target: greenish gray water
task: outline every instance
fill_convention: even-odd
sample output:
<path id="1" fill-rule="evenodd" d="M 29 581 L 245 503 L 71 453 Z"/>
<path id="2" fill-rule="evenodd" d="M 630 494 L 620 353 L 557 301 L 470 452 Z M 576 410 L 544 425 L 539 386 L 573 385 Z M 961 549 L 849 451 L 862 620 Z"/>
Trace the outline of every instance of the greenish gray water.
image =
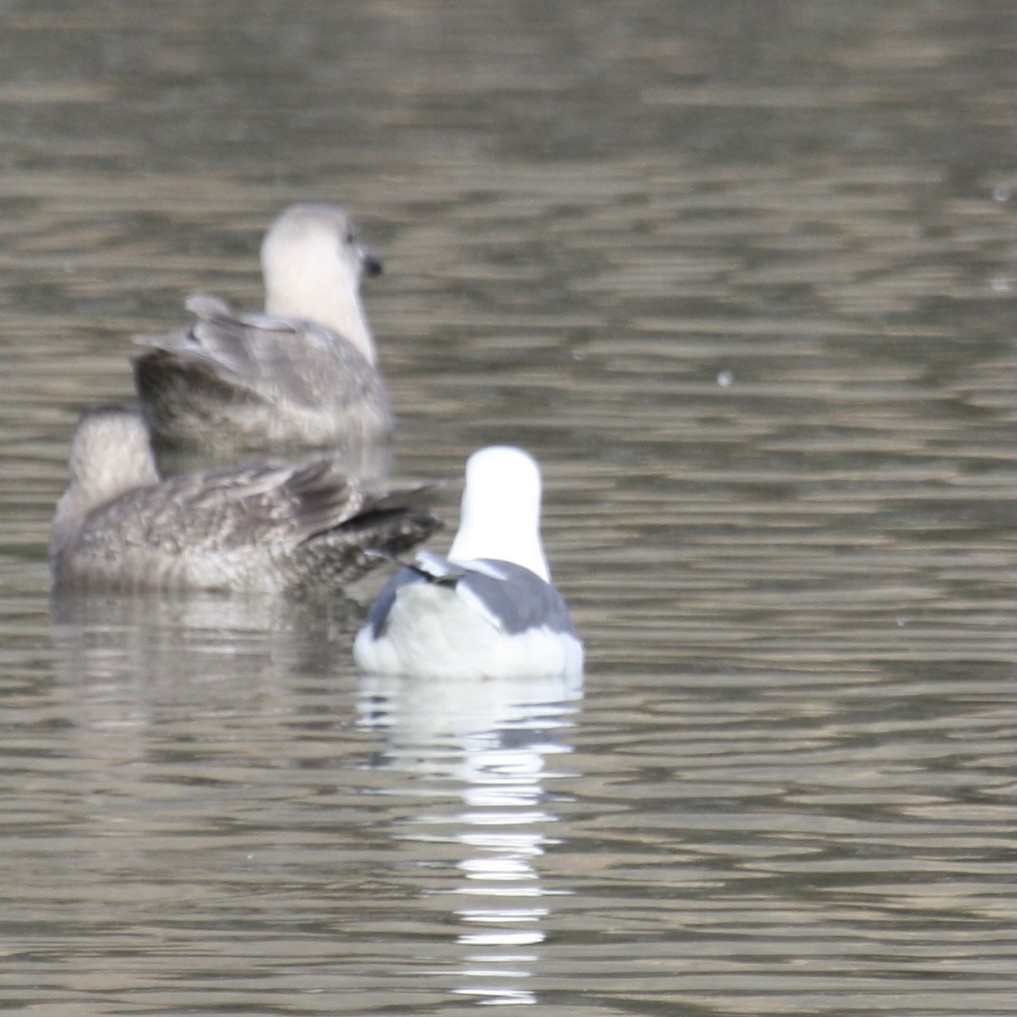
<path id="1" fill-rule="evenodd" d="M 72 5 L 0 2 L 0 563 L 1 1006 L 42 1014 L 469 1014 L 485 1003 L 536 1007 L 541 1014 L 1010 1015 L 1015 967 L 1015 317 L 1014 19 L 1003 0 L 836 4 L 648 1 L 613 5 L 419 1 Z M 588 645 L 586 686 L 421 686 L 358 677 L 348 651 L 362 608 L 195 597 L 50 601 L 45 545 L 76 413 L 94 402 L 130 399 L 129 338 L 180 324 L 184 295 L 201 287 L 250 308 L 261 301 L 256 251 L 264 226 L 285 203 L 308 196 L 345 203 L 387 263 L 364 297 L 399 417 L 398 472 L 449 481 L 439 505 L 454 523 L 464 456 L 491 440 L 524 444 L 544 463 L 548 557 Z"/>

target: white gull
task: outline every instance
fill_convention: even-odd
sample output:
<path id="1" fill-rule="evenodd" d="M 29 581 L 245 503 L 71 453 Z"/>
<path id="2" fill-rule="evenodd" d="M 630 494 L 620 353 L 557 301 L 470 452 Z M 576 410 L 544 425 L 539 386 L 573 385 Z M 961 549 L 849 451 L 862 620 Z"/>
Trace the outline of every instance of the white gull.
<path id="1" fill-rule="evenodd" d="M 459 528 L 446 559 L 421 551 L 414 564 L 399 571 L 382 590 L 354 643 L 354 659 L 363 672 L 429 678 L 581 678 L 584 652 L 562 596 L 552 584 L 540 537 L 541 478 L 537 461 L 520 449 L 494 445 L 477 451 L 468 459 Z"/>
<path id="2" fill-rule="evenodd" d="M 74 433 L 69 460 L 70 485 L 58 503 L 51 534 L 50 559 L 55 585 L 62 588 L 229 590 L 295 593 L 316 589 L 329 590 L 378 566 L 378 558 L 365 549 L 381 547 L 392 554 L 408 550 L 440 527 L 439 521 L 419 506 L 428 485 L 388 485 L 352 480 L 341 473 L 330 456 L 296 466 L 253 466 L 188 473 L 160 481 L 144 424 L 136 411 L 110 406 L 84 412 Z"/>
<path id="3" fill-rule="evenodd" d="M 340 463 L 359 464 L 363 449 L 390 443 L 393 424 L 386 387 L 379 371 L 373 338 L 361 303 L 359 289 L 362 276 L 381 273 L 381 261 L 358 241 L 356 231 L 344 209 L 324 203 L 308 202 L 291 205 L 273 222 L 262 243 L 261 259 L 266 295 L 264 314 L 239 315 L 221 299 L 198 293 L 186 301 L 197 321 L 167 336 L 138 338 L 137 343 L 147 348 L 133 357 L 135 384 L 156 451 L 198 452 L 210 460 L 227 461 L 240 452 L 254 450 L 331 449 Z"/>

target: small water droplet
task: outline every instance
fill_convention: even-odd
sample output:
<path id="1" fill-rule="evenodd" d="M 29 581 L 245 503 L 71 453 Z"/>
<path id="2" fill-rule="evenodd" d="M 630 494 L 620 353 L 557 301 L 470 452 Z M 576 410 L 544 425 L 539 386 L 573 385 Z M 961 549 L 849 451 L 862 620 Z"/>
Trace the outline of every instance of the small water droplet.
<path id="1" fill-rule="evenodd" d="M 725 369 L 718 373 L 716 379 L 718 385 L 722 387 L 728 387 L 732 385 L 734 380 L 733 372 Z"/>

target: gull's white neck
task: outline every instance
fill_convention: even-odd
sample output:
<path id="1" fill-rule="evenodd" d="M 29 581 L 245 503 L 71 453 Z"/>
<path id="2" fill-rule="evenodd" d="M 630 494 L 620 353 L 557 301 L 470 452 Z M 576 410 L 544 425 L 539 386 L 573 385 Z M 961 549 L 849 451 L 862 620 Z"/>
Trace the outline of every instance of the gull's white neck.
<path id="1" fill-rule="evenodd" d="M 265 311 L 270 315 L 311 321 L 336 331 L 359 350 L 372 365 L 376 362 L 375 346 L 359 295 L 361 257 L 359 249 L 352 243 L 343 244 L 332 222 L 300 219 L 276 224 L 266 236 L 261 249 L 261 260 L 266 292 Z"/>
<path id="2" fill-rule="evenodd" d="M 90 512 L 130 491 L 158 483 L 159 479 L 145 426 L 138 414 L 121 409 L 95 410 L 82 417 L 72 442 L 69 464 L 70 484 L 57 504 L 51 536 L 51 551 L 58 551 L 72 543 Z"/>
<path id="3" fill-rule="evenodd" d="M 301 272 L 294 266 L 266 276 L 266 313 L 272 316 L 293 318 L 315 322 L 336 331 L 357 348 L 372 365 L 376 360 L 376 351 L 372 335 L 360 300 L 356 281 L 340 277 L 342 273 L 316 272 Z"/>
<path id="4" fill-rule="evenodd" d="M 531 457 L 517 449 L 493 446 L 473 454 L 467 465 L 459 528 L 449 551 L 449 559 L 462 563 L 483 558 L 502 560 L 523 566 L 549 582 L 550 575 L 540 536 L 540 505 L 541 493 L 539 469 Z"/>

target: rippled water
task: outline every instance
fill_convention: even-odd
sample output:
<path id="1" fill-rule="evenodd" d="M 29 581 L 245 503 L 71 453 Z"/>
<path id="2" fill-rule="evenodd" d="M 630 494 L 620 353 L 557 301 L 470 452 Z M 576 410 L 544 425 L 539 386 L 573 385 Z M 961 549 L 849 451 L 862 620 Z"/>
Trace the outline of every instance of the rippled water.
<path id="1" fill-rule="evenodd" d="M 1 1006 L 41 1014 L 468 1014 L 491 1002 L 552 1014 L 1012 1014 L 1015 972 L 1015 340 L 1014 22 L 1003 0 L 832 4 L 650 1 L 608 5 L 422 1 L 67 5 L 0 2 L 0 429 L 0 788 Z M 545 466 L 548 555 L 588 645 L 584 687 L 385 683 L 356 675 L 348 648 L 363 607 L 197 597 L 50 599 L 45 547 L 75 415 L 92 402 L 130 399 L 129 337 L 178 325 L 185 294 L 202 287 L 251 308 L 261 300 L 255 252 L 264 226 L 286 202 L 307 196 L 346 203 L 388 267 L 364 295 L 400 419 L 399 473 L 449 479 L 440 506 L 454 524 L 463 458 L 480 443 L 511 440 L 535 451 Z"/>

